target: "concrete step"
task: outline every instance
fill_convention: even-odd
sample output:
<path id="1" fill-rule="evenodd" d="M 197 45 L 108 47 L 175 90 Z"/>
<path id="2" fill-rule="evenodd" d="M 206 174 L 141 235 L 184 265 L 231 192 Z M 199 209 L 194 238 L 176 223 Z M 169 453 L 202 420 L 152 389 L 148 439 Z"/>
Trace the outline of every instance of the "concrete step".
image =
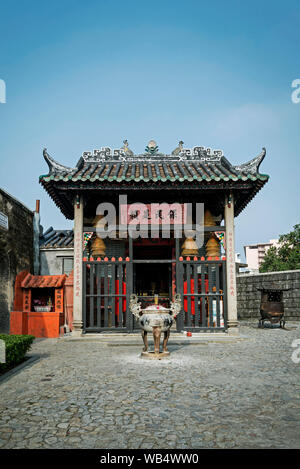
<path id="1" fill-rule="evenodd" d="M 140 333 L 130 333 L 126 334 L 122 333 L 90 333 L 88 334 L 82 334 L 81 336 L 75 337 L 70 334 L 62 337 L 59 340 L 71 342 L 77 341 L 82 342 L 93 342 L 110 345 L 117 346 L 133 345 L 142 346 L 143 343 L 142 338 Z M 188 337 L 181 333 L 171 334 L 168 344 L 173 345 L 186 345 L 214 343 L 233 343 L 237 341 L 243 340 L 247 337 L 239 335 L 229 335 L 228 333 L 220 332 L 215 332 L 211 333 L 193 333 L 192 337 Z M 148 340 L 149 344 L 153 344 L 153 337 L 151 333 L 148 333 Z"/>

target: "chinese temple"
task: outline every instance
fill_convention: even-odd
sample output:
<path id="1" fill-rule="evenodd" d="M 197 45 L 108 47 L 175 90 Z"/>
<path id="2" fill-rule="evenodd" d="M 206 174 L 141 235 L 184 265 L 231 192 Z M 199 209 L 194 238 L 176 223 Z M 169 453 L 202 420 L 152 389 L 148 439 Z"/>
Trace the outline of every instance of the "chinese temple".
<path id="1" fill-rule="evenodd" d="M 131 332 L 138 328 L 129 308 L 130 294 L 136 293 L 143 305 L 157 303 L 167 306 L 177 292 L 182 296 L 182 313 L 178 315 L 176 322 L 177 331 L 223 331 L 233 333 L 238 331 L 234 237 L 234 217 L 238 216 L 268 180 L 269 176 L 258 172 L 266 153 L 265 149 L 257 156 L 246 163 L 236 166 L 232 165 L 221 151 L 202 147 L 184 148 L 182 140 L 170 154 L 161 153 L 155 141 L 151 140 L 142 154 L 136 154 L 129 148 L 128 141 L 124 140 L 122 148 L 116 150 L 106 147 L 90 152 L 84 152 L 75 167 L 67 167 L 53 159 L 45 149 L 43 154 L 49 168 L 48 174 L 40 176 L 40 183 L 66 218 L 74 220 L 74 286 L 72 334 L 79 335 L 83 333 L 112 331 L 119 332 Z M 99 236 L 99 229 L 108 226 L 108 210 L 111 205 L 115 206 L 114 228 L 107 237 Z M 199 213 L 203 234 L 201 243 L 196 235 L 199 223 Z M 135 236 L 131 235 L 127 227 L 135 227 Z M 179 224 L 188 226 L 188 230 L 178 230 Z"/>

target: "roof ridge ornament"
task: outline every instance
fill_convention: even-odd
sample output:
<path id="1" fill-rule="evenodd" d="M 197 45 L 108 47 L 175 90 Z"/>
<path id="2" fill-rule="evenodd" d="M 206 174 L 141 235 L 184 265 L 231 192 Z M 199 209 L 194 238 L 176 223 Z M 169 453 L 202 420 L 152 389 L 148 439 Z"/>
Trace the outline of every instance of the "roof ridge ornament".
<path id="1" fill-rule="evenodd" d="M 47 148 L 44 148 L 43 151 L 43 155 L 45 160 L 48 165 L 50 173 L 60 173 L 64 172 L 73 173 L 78 169 L 76 168 L 71 168 L 63 165 L 54 160 L 48 153 L 47 150 Z"/>
<path id="2" fill-rule="evenodd" d="M 153 140 L 150 140 L 148 143 L 148 144 L 145 149 L 146 153 L 150 154 L 151 155 L 157 155 L 158 151 L 158 147 L 157 143 Z"/>
<path id="3" fill-rule="evenodd" d="M 102 147 L 99 149 L 94 149 L 93 152 L 89 151 L 87 151 L 83 152 L 82 157 L 85 162 L 99 162 L 107 160 L 113 160 L 114 158 L 115 157 L 121 160 L 125 160 L 125 152 L 126 148 L 125 143 L 123 148 L 117 149 L 112 150 L 110 147 Z M 129 148 L 127 149 L 131 152 Z"/>
<path id="4" fill-rule="evenodd" d="M 128 156 L 132 156 L 134 155 L 133 151 L 129 148 L 129 144 L 127 139 L 125 139 L 124 141 L 123 139 L 123 144 L 124 144 L 122 148 L 121 146 L 121 150 L 123 150 L 125 155 Z"/>
<path id="5" fill-rule="evenodd" d="M 123 140 L 124 145 L 119 149 L 112 150 L 110 147 L 103 147 L 90 151 L 84 151 L 79 161 L 80 165 L 87 163 L 101 163 L 109 161 L 128 162 L 133 161 L 152 161 L 150 160 L 156 161 L 160 160 L 165 161 L 197 161 L 211 163 L 223 161 L 224 158 L 222 150 L 213 150 L 200 146 L 196 146 L 190 149 L 186 148 L 183 148 L 183 140 L 179 142 L 178 147 L 173 150 L 171 154 L 165 154 L 158 152 L 158 145 L 154 140 L 150 140 L 145 150 L 145 153 L 139 154 L 134 154 L 128 145 L 128 140 Z"/>
<path id="6" fill-rule="evenodd" d="M 171 154 L 174 156 L 175 156 L 179 155 L 182 151 L 183 149 L 183 145 L 184 143 L 181 139 L 178 144 L 178 147 L 177 147 L 173 150 Z"/>
<path id="7" fill-rule="evenodd" d="M 261 153 L 251 160 L 243 164 L 235 166 L 233 166 L 235 170 L 242 172 L 253 174 L 255 174 L 259 173 L 259 168 L 266 155 L 266 149 L 267 148 L 263 147 Z"/>
<path id="8" fill-rule="evenodd" d="M 220 159 L 223 155 L 223 151 L 219 149 L 217 150 L 213 150 L 209 147 L 205 148 L 204 146 L 196 146 L 190 149 L 186 149 L 182 148 L 180 154 L 188 157 L 192 156 L 193 157 L 198 157 L 202 159 L 207 159 L 207 161 L 215 161 Z"/>

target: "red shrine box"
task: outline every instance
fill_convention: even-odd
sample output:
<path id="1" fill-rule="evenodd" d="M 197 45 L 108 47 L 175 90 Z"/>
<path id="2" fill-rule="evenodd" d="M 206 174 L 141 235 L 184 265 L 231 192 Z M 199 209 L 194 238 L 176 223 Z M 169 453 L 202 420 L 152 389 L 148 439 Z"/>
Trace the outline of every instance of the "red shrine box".
<path id="1" fill-rule="evenodd" d="M 15 309 L 22 307 L 22 311 L 12 311 L 10 317 L 10 334 L 29 334 L 41 338 L 55 338 L 60 336 L 60 328 L 64 323 L 64 285 L 67 275 L 47 276 L 35 276 L 29 273 L 25 276 L 23 271 L 17 276 L 15 288 L 15 300 L 14 305 Z"/>

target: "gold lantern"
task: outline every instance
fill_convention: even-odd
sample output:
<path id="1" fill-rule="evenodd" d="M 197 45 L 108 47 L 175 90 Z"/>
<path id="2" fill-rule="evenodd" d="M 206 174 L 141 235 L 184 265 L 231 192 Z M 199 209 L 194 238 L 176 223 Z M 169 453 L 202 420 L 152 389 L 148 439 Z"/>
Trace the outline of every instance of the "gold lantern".
<path id="1" fill-rule="evenodd" d="M 209 257 L 219 257 L 220 253 L 219 248 L 219 243 L 215 236 L 212 234 L 208 240 L 206 244 L 206 256 Z"/>
<path id="2" fill-rule="evenodd" d="M 91 248 L 93 257 L 101 257 L 105 256 L 106 248 L 106 246 L 102 238 L 101 238 L 97 236 L 96 237 L 92 243 L 92 244 Z M 101 220 L 105 217 L 102 215 L 97 215 L 94 220 L 93 226 L 96 228 L 102 226 L 106 225 L 106 220 L 105 218 L 101 224 Z"/>
<path id="3" fill-rule="evenodd" d="M 204 215 L 204 226 L 213 226 L 215 225 L 215 221 L 210 211 L 209 210 L 205 210 Z"/>
<path id="4" fill-rule="evenodd" d="M 105 256 L 106 246 L 104 242 L 101 238 L 96 237 L 92 244 L 92 253 L 93 257 L 101 257 Z"/>
<path id="5" fill-rule="evenodd" d="M 199 252 L 199 250 L 196 242 L 194 238 L 196 233 L 192 230 L 187 233 L 186 238 L 182 246 L 182 256 L 186 257 L 191 256 L 198 256 Z"/>

